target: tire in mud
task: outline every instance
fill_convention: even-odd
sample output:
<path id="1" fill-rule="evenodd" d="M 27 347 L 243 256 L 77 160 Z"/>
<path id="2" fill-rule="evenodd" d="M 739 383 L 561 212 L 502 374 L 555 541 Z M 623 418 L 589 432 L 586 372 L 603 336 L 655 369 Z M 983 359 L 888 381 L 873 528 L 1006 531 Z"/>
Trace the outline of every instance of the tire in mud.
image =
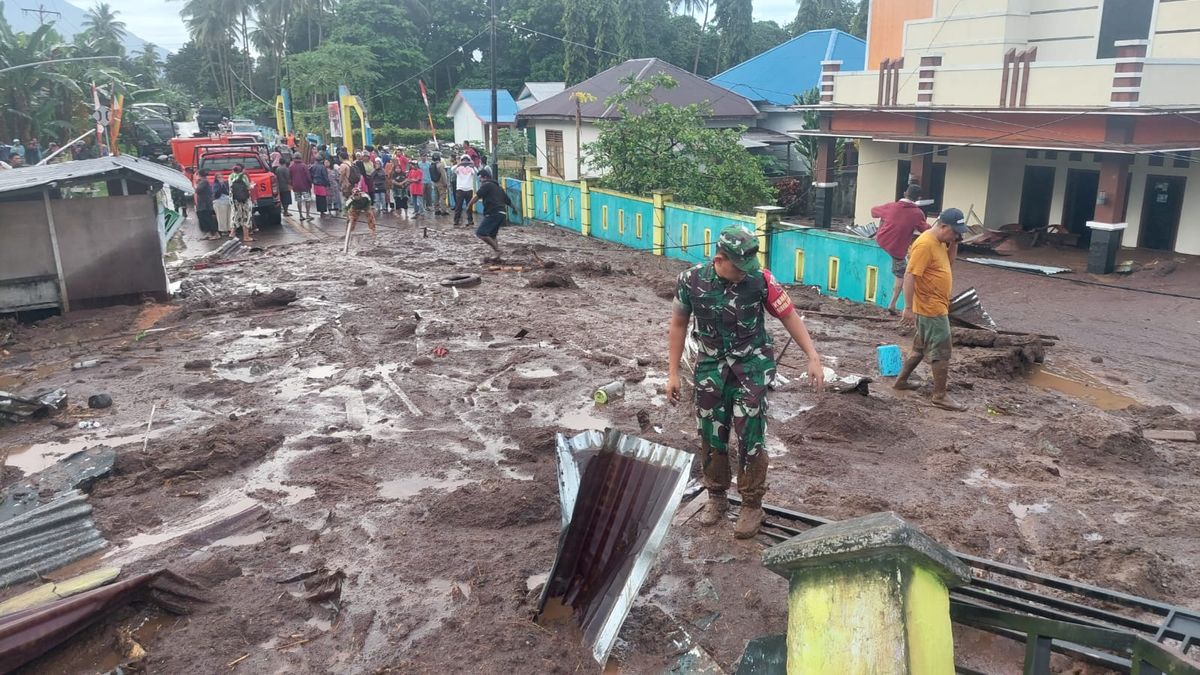
<path id="1" fill-rule="evenodd" d="M 470 288 L 475 287 L 481 284 L 482 278 L 477 274 L 457 274 L 442 279 L 439 284 L 445 287 Z"/>

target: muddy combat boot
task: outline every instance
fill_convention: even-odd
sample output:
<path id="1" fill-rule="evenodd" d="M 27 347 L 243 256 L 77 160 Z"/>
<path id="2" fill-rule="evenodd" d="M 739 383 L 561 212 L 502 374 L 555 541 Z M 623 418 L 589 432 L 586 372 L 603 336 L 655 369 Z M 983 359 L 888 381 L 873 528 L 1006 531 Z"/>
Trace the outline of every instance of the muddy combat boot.
<path id="1" fill-rule="evenodd" d="M 764 519 L 764 513 L 760 505 L 752 507 L 743 503 L 735 526 L 734 533 L 735 538 L 740 539 L 748 539 L 754 537 L 759 531 Z"/>
<path id="2" fill-rule="evenodd" d="M 922 356 L 910 356 L 905 362 L 901 371 L 897 377 L 895 382 L 892 387 L 897 390 L 913 390 L 917 389 L 921 386 L 921 382 L 910 382 L 909 378 L 922 360 Z"/>
<path id="3" fill-rule="evenodd" d="M 725 493 L 710 492 L 708 495 L 708 501 L 701 510 L 698 521 L 701 526 L 706 527 L 711 527 L 724 520 L 726 514 L 729 508 L 729 503 Z"/>
<path id="4" fill-rule="evenodd" d="M 956 411 L 965 411 L 966 407 L 958 403 L 947 394 L 947 389 L 949 369 L 949 363 L 944 361 L 932 364 L 932 368 L 934 379 L 934 391 L 931 399 L 931 403 L 936 406 L 947 410 Z"/>

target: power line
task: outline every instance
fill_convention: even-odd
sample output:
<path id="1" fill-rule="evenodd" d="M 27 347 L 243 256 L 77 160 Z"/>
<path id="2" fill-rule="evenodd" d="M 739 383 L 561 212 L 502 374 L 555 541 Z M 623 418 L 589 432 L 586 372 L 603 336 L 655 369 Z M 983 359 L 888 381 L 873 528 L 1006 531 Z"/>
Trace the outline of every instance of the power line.
<path id="1" fill-rule="evenodd" d="M 439 59 L 410 77 L 370 97 L 365 101 L 371 101 L 409 83 L 437 66 L 454 55 L 460 52 L 477 39 L 490 30 L 487 27 Z"/>
<path id="2" fill-rule="evenodd" d="M 22 8 L 21 11 L 23 15 L 34 14 L 38 14 L 39 26 L 45 25 L 45 15 L 53 15 L 57 18 L 61 18 L 61 12 L 49 10 L 45 10 L 44 4 L 39 4 L 38 9 L 28 8 Z"/>

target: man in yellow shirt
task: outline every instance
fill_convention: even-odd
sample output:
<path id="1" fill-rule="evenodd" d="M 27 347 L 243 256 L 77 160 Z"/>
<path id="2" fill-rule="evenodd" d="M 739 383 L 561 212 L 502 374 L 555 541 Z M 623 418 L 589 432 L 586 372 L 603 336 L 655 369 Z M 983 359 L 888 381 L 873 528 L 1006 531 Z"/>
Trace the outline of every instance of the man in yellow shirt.
<path id="1" fill-rule="evenodd" d="M 955 259 L 960 238 L 967 230 L 963 212 L 956 208 L 949 208 L 942 213 L 932 228 L 922 233 L 910 247 L 904 281 L 904 296 L 906 304 L 901 325 L 916 325 L 916 332 L 911 352 L 893 387 L 898 390 L 914 389 L 918 386 L 907 380 L 920 362 L 928 355 L 934 380 L 933 404 L 944 409 L 961 411 L 966 409 L 947 395 L 947 387 L 951 349 L 951 330 L 948 316 L 952 284 L 952 265 Z"/>

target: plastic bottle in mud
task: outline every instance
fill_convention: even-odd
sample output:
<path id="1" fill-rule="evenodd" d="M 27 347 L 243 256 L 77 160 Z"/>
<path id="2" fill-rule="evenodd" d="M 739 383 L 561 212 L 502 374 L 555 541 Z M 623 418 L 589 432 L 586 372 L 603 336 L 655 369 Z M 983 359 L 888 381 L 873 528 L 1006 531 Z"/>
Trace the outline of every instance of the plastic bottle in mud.
<path id="1" fill-rule="evenodd" d="M 593 399 L 597 405 L 603 405 L 609 402 L 623 398 L 625 394 L 625 387 L 623 381 L 615 381 L 598 388 L 593 395 Z"/>

